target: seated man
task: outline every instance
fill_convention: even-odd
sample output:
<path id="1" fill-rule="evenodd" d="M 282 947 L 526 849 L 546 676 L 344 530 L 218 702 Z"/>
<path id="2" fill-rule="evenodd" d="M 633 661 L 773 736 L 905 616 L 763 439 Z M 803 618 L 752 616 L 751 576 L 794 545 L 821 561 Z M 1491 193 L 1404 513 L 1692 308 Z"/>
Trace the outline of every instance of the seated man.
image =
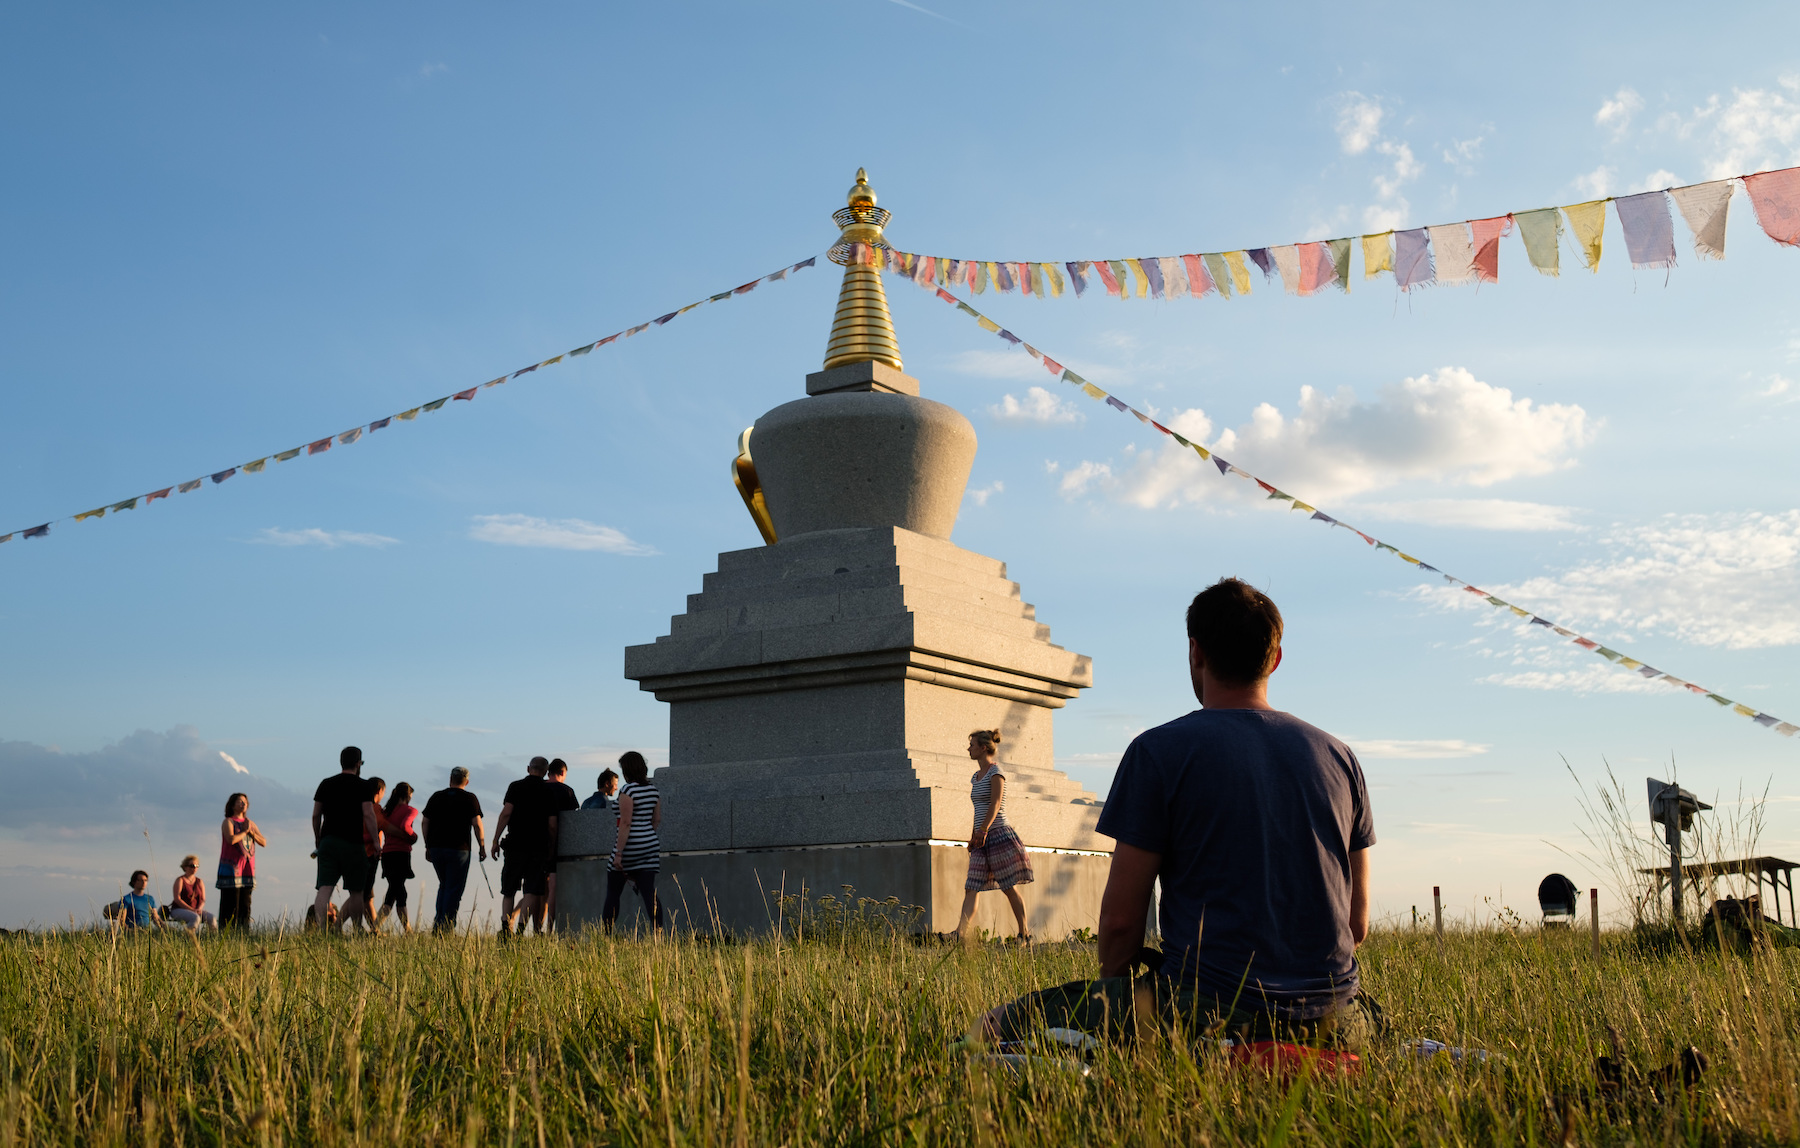
<path id="1" fill-rule="evenodd" d="M 1100 979 L 1035 993 L 988 1014 L 989 1037 L 1019 1040 L 1038 1024 L 1126 1035 L 1154 1001 L 1157 1022 L 1193 1033 L 1356 1046 L 1379 1022 L 1379 1010 L 1360 996 L 1355 949 L 1368 932 L 1368 851 L 1375 838 L 1364 778 L 1354 753 L 1338 739 L 1268 704 L 1267 679 L 1281 661 L 1282 619 L 1272 600 L 1241 581 L 1226 578 L 1197 595 L 1186 614 L 1191 678 L 1201 709 L 1137 736 L 1121 761 L 1097 830 L 1117 841 L 1099 920 Z M 1159 878 L 1162 952 L 1153 976 L 1133 986 L 1153 885 Z"/>

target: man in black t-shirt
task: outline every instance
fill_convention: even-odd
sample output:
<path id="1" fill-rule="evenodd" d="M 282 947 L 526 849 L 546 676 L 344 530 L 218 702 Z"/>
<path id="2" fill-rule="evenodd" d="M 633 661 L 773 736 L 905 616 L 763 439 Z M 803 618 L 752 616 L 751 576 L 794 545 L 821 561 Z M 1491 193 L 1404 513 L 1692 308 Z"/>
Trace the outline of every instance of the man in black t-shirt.
<path id="1" fill-rule="evenodd" d="M 360 749 L 350 745 L 340 752 L 340 772 L 322 781 L 315 791 L 312 818 L 317 867 L 314 921 L 324 923 L 334 889 L 341 879 L 349 896 L 340 920 L 365 918 L 369 915 L 363 885 L 368 866 L 364 839 L 379 840 L 376 817 L 367 782 L 359 776 L 364 762 Z"/>
<path id="2" fill-rule="evenodd" d="M 433 793 L 421 813 L 421 835 L 424 839 L 426 857 L 436 871 L 439 881 L 433 931 L 443 932 L 452 930 L 469 873 L 471 832 L 478 845 L 480 860 L 486 860 L 487 852 L 482 824 L 482 809 L 478 798 L 467 789 L 469 772 L 461 766 L 451 769 L 448 788 Z"/>
<path id="3" fill-rule="evenodd" d="M 545 927 L 554 929 L 556 912 L 557 857 L 561 814 L 580 808 L 580 801 L 573 788 L 566 783 L 567 765 L 560 757 L 550 762 L 547 775 L 550 840 L 548 855 L 545 904 L 534 917 L 534 929 L 538 919 L 548 917 Z"/>
<path id="4" fill-rule="evenodd" d="M 502 937 L 511 934 L 518 911 L 523 908 L 529 918 L 536 912 L 546 893 L 547 862 L 550 844 L 548 784 L 545 779 L 549 760 L 538 755 L 530 760 L 527 776 L 512 783 L 505 793 L 503 807 L 496 824 L 494 854 L 502 857 Z M 515 906 L 515 895 L 523 892 L 522 904 Z"/>

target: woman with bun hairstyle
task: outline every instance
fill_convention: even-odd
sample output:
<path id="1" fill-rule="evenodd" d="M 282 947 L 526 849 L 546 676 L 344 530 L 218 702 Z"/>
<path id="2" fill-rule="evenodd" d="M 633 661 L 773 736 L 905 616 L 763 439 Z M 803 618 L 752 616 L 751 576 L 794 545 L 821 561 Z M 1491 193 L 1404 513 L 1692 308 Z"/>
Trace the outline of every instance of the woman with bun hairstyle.
<path id="1" fill-rule="evenodd" d="M 267 842 L 254 821 L 248 818 L 248 795 L 234 792 L 228 797 L 221 826 L 221 852 L 215 883 L 220 893 L 220 906 L 217 923 L 220 929 L 234 928 L 248 930 L 255 879 L 255 855 L 257 846 L 266 846 Z"/>
<path id="2" fill-rule="evenodd" d="M 956 939 L 966 939 L 979 892 L 998 889 L 1004 893 L 1016 919 L 1019 941 L 1030 942 L 1024 904 L 1016 886 L 1034 881 L 1030 859 L 1018 835 L 1004 817 L 1006 779 L 996 760 L 1002 738 L 999 730 L 975 730 L 969 735 L 968 756 L 979 765 L 971 780 L 971 797 L 974 813 L 972 833 L 969 842 L 969 867 Z"/>

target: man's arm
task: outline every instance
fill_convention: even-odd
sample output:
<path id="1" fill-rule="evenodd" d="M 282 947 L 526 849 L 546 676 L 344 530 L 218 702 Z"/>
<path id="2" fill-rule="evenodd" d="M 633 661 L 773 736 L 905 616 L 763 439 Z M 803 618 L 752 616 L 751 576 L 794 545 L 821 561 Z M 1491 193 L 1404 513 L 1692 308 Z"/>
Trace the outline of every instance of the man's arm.
<path id="1" fill-rule="evenodd" d="M 382 839 L 380 825 L 382 819 L 378 818 L 377 809 L 373 802 L 365 801 L 362 806 L 363 824 L 366 836 L 366 847 L 371 847 L 379 851 Z"/>
<path id="2" fill-rule="evenodd" d="M 1160 867 L 1161 855 L 1120 842 L 1115 847 L 1099 915 L 1099 946 L 1100 976 L 1107 977 L 1127 975 L 1142 944 L 1152 889 Z"/>
<path id="3" fill-rule="evenodd" d="M 502 837 L 510 822 L 513 810 L 512 803 L 505 803 L 497 819 L 493 840 L 493 846 L 490 852 L 494 856 L 499 856 L 502 848 Z"/>
<path id="4" fill-rule="evenodd" d="M 471 821 L 474 834 L 479 847 L 479 858 L 485 860 L 487 856 L 486 844 L 483 827 L 483 820 L 481 814 L 476 814 Z"/>
<path id="5" fill-rule="evenodd" d="M 1369 925 L 1369 894 L 1370 864 L 1368 848 L 1349 852 L 1349 863 L 1351 889 L 1350 910 L 1350 928 L 1354 944 L 1359 946 L 1367 937 Z"/>
<path id="6" fill-rule="evenodd" d="M 323 812 L 324 807 L 322 802 L 314 800 L 311 821 L 312 831 L 316 845 L 321 836 Z"/>

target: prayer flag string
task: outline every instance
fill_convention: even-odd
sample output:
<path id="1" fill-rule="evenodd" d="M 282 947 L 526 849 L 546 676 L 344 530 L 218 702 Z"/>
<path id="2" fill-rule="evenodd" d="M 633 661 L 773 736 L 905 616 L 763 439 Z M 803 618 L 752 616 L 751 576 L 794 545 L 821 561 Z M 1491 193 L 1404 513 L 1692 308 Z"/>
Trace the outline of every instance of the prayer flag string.
<path id="1" fill-rule="evenodd" d="M 817 265 L 814 256 L 648 321 L 482 383 L 386 417 L 298 446 L 143 495 L 62 517 L 33 527 L 0 533 L 0 542 L 48 537 L 52 526 L 64 521 L 80 522 L 131 509 L 168 497 L 171 490 L 184 495 L 200 489 L 207 480 L 217 486 L 239 473 L 262 473 L 270 462 L 283 463 L 303 455 L 325 454 L 334 445 L 349 445 L 393 424 L 395 420 L 412 422 L 419 414 L 437 411 L 453 401 L 473 401 L 479 391 L 503 384 L 543 368 L 585 355 L 607 344 L 639 334 L 654 325 L 664 325 L 680 315 L 704 304 L 722 302 L 751 291 L 763 283 L 784 280 L 790 275 Z"/>
<path id="2" fill-rule="evenodd" d="M 1060 298 L 1065 274 L 1077 298 L 1097 283 L 1106 294 L 1117 299 L 1227 298 L 1253 293 L 1247 262 L 1262 271 L 1266 283 L 1278 277 L 1287 294 L 1310 296 L 1331 288 L 1350 291 L 1352 251 L 1361 248 L 1364 280 L 1391 274 L 1400 290 L 1499 282 L 1501 239 L 1517 232 L 1531 267 L 1548 276 L 1560 275 L 1563 238 L 1568 236 L 1585 268 L 1599 269 L 1609 202 L 1613 206 L 1633 269 L 1673 268 L 1676 250 L 1671 200 L 1689 229 L 1697 260 L 1723 259 L 1728 208 L 1736 186 L 1742 183 L 1763 231 L 1778 244 L 1800 247 L 1800 168 L 1790 168 L 1705 183 L 1472 220 L 1321 241 L 1209 253 L 1063 262 L 1002 262 L 948 258 L 874 247 L 856 247 L 852 258 L 885 267 L 920 284 L 981 294 L 988 290 Z"/>
<path id="3" fill-rule="evenodd" d="M 1194 442 L 1105 391 L 981 313 L 943 287 L 928 282 L 919 285 L 973 319 L 978 325 L 1034 357 L 1053 378 L 1079 388 L 1084 394 L 1138 420 L 1170 438 L 1216 468 L 1221 477 L 1236 476 L 1265 491 L 1267 499 L 1288 502 L 1290 510 L 1305 511 L 1308 520 L 1347 530 L 1378 552 L 1385 551 L 1413 567 L 1441 577 L 1446 583 L 1527 621 L 1529 626 L 1540 627 L 1647 679 L 1661 681 L 1707 699 L 1727 710 L 1791 738 L 1800 729 L 1799 725 L 1782 720 L 1659 669 L 1485 591 L 1335 517 L 1220 457 L 1202 444 Z M 1287 257 L 1271 251 L 1271 260 L 1278 266 Z"/>

